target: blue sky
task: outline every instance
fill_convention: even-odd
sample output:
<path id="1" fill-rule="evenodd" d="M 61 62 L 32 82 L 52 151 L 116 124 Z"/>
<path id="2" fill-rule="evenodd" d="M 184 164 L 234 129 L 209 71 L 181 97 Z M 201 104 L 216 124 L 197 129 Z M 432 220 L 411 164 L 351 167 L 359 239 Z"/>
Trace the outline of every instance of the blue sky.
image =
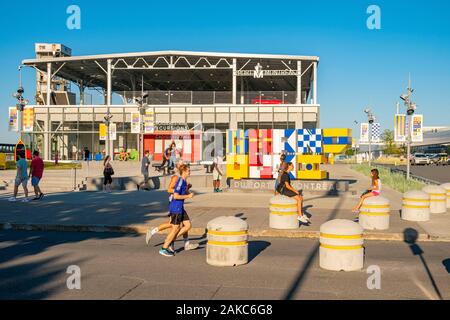
<path id="1" fill-rule="evenodd" d="M 353 120 L 364 121 L 363 107 L 370 105 L 384 128 L 392 128 L 392 118 L 399 94 L 405 91 L 409 72 L 415 89 L 414 100 L 418 105 L 418 113 L 424 113 L 426 125 L 450 125 L 450 2 L 445 0 L 412 1 L 402 0 L 291 1 L 122 1 L 0 1 L 0 12 L 0 142 L 14 142 L 17 136 L 7 132 L 8 107 L 16 104 L 11 95 L 17 88 L 18 80 L 17 67 L 23 58 L 34 58 L 34 42 L 62 43 L 73 49 L 73 55 L 162 50 L 185 50 L 312 55 L 320 56 L 318 93 L 321 110 L 321 127 L 354 127 Z M 371 3 L 381 7 L 381 30 L 369 30 L 366 25 L 367 16 L 366 9 Z M 66 28 L 67 6 L 75 4 L 81 8 L 81 30 L 70 30 Z M 24 73 L 25 96 L 34 102 L 34 71 L 27 69 Z"/>

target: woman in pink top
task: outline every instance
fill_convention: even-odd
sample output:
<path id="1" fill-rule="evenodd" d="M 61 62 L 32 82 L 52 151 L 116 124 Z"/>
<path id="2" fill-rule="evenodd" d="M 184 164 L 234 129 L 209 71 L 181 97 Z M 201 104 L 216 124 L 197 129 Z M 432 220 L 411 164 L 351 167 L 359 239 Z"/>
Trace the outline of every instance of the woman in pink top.
<path id="1" fill-rule="evenodd" d="M 365 199 L 371 197 L 380 195 L 382 186 L 381 181 L 379 177 L 379 173 L 378 169 L 372 169 L 371 172 L 372 184 L 371 188 L 366 191 L 361 197 L 360 200 L 357 205 L 353 208 L 352 212 L 357 213 L 361 207 Z"/>

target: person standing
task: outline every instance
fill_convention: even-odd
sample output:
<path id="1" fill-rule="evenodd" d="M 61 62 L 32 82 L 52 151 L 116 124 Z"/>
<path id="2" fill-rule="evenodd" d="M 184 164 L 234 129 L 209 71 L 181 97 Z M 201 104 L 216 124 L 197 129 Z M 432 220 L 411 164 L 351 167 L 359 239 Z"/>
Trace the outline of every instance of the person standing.
<path id="1" fill-rule="evenodd" d="M 31 161 L 29 177 L 31 177 L 31 183 L 34 189 L 35 194 L 35 198 L 31 199 L 34 200 L 38 200 L 42 199 L 44 195 L 41 190 L 39 184 L 42 178 L 44 170 L 44 163 L 42 159 L 41 159 L 39 155 L 39 150 L 38 152 L 37 150 L 33 152 L 33 160 Z"/>
<path id="2" fill-rule="evenodd" d="M 149 181 L 149 171 L 150 163 L 149 152 L 150 151 L 146 150 L 141 162 L 141 172 L 144 177 L 144 183 L 143 181 L 144 189 L 147 190 L 149 189 L 148 183 Z M 140 185 L 138 185 L 138 190 L 140 187 Z"/>
<path id="3" fill-rule="evenodd" d="M 103 173 L 104 177 L 103 190 L 105 192 L 111 192 L 112 176 L 113 174 L 114 176 L 114 171 L 112 166 L 110 162 L 111 157 L 108 155 L 107 155 L 104 160 L 103 166 L 104 168 Z"/>
<path id="4" fill-rule="evenodd" d="M 21 184 L 24 190 L 25 198 L 21 201 L 24 202 L 29 202 L 28 195 L 28 190 L 27 185 L 28 181 L 27 164 L 25 157 L 25 152 L 23 151 L 18 153 L 18 159 L 16 163 L 16 169 L 17 167 L 14 189 L 14 196 L 10 198 L 9 197 L 9 201 L 13 202 L 17 201 L 17 197 L 19 185 L 20 186 Z"/>
<path id="5" fill-rule="evenodd" d="M 169 167 L 168 172 L 168 173 L 175 168 L 175 165 L 177 160 L 176 156 L 177 150 L 175 142 L 172 142 L 170 149 Z"/>
<path id="6" fill-rule="evenodd" d="M 281 168 L 282 172 L 277 179 L 279 182 L 277 186 L 277 192 L 282 195 L 295 199 L 297 202 L 298 220 L 304 223 L 310 223 L 309 219 L 302 211 L 303 198 L 300 191 L 295 190 L 292 186 L 290 177 L 289 172 L 293 170 L 293 166 L 292 162 L 284 162 Z"/>
<path id="7" fill-rule="evenodd" d="M 85 146 L 84 151 L 84 159 L 85 161 L 89 161 L 90 152 L 87 146 L 86 148 Z"/>
<path id="8" fill-rule="evenodd" d="M 193 193 L 189 191 L 187 180 L 190 174 L 190 168 L 183 164 L 180 168 L 180 176 L 177 182 L 174 190 L 173 199 L 169 206 L 169 210 L 171 222 L 170 223 L 172 228 L 159 252 L 163 256 L 171 257 L 175 255 L 168 250 L 169 246 L 176 238 L 188 233 L 192 226 L 188 215 L 184 208 L 184 200 L 193 198 Z M 198 247 L 198 244 L 192 244 L 189 242 L 189 238 L 184 238 L 185 243 L 183 248 L 186 250 L 192 250 Z"/>
<path id="9" fill-rule="evenodd" d="M 221 188 L 220 190 L 220 185 L 221 179 L 223 175 L 222 168 L 222 163 L 221 165 L 222 160 L 221 157 L 218 156 L 214 158 L 212 167 L 213 177 L 213 182 L 214 192 L 222 192 Z"/>

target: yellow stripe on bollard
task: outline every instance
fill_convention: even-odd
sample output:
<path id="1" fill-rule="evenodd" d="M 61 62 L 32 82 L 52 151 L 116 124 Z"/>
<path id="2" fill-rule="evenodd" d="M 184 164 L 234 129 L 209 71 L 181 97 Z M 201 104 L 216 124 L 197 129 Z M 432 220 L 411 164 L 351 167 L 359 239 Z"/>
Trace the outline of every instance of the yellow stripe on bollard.
<path id="1" fill-rule="evenodd" d="M 339 239 L 360 239 L 362 238 L 362 234 L 356 235 L 340 235 L 330 234 L 320 233 L 320 237 L 326 238 Z"/>
<path id="2" fill-rule="evenodd" d="M 297 206 L 297 204 L 270 204 L 270 206 L 278 208 L 296 208 Z"/>
<path id="3" fill-rule="evenodd" d="M 390 214 L 390 212 L 365 212 L 361 211 L 360 214 L 364 215 L 373 216 L 389 216 Z"/>
<path id="4" fill-rule="evenodd" d="M 433 196 L 442 197 L 446 195 L 445 193 L 431 194 L 431 193 L 428 195 Z"/>
<path id="5" fill-rule="evenodd" d="M 221 235 L 226 236 L 231 235 L 229 236 L 238 235 L 247 235 L 247 231 L 246 230 L 240 231 L 220 231 L 208 230 L 208 234 L 215 235 Z"/>
<path id="6" fill-rule="evenodd" d="M 361 208 L 389 208 L 389 204 L 385 205 L 369 205 L 363 204 Z"/>
<path id="7" fill-rule="evenodd" d="M 226 246 L 238 246 L 247 245 L 247 243 L 246 241 L 236 242 L 227 242 L 211 241 L 211 240 L 207 242 L 209 243 L 207 244 L 211 245 Z"/>
<path id="8" fill-rule="evenodd" d="M 403 207 L 406 208 L 419 209 L 423 209 L 430 208 L 429 204 L 428 206 L 422 206 L 410 205 L 404 204 Z"/>
<path id="9" fill-rule="evenodd" d="M 320 244 L 320 247 L 327 248 L 327 249 L 340 250 L 351 250 L 362 249 L 363 247 L 362 245 L 348 246 L 338 246 L 332 245 Z"/>
<path id="10" fill-rule="evenodd" d="M 432 199 L 429 201 L 434 202 L 446 202 L 446 199 Z"/>
<path id="11" fill-rule="evenodd" d="M 407 198 L 403 198 L 403 201 L 407 201 L 418 202 L 428 202 L 431 200 L 427 199 L 419 199 Z"/>
<path id="12" fill-rule="evenodd" d="M 272 211 L 269 213 L 277 215 L 296 215 L 298 214 L 297 211 L 293 212 L 278 212 Z"/>

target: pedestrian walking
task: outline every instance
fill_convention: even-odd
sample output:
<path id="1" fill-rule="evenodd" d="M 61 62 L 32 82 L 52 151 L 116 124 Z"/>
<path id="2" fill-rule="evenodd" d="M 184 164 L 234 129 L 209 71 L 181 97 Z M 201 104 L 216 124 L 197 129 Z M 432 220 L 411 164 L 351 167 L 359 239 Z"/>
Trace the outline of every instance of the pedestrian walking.
<path id="1" fill-rule="evenodd" d="M 23 151 L 18 153 L 18 159 L 16 162 L 16 175 L 14 187 L 14 196 L 9 198 L 9 201 L 13 202 L 17 201 L 17 197 L 18 191 L 19 186 L 22 185 L 24 191 L 25 197 L 22 201 L 23 202 L 27 202 L 29 201 L 28 196 L 28 190 L 27 185 L 28 181 L 27 162 L 25 158 L 25 152 Z"/>
<path id="2" fill-rule="evenodd" d="M 220 188 L 220 182 L 223 175 L 223 173 L 222 158 L 218 156 L 214 158 L 212 166 L 213 180 L 214 193 L 221 192 L 223 191 Z"/>
<path id="3" fill-rule="evenodd" d="M 182 165 L 179 170 L 181 175 L 178 179 L 176 183 L 173 195 L 173 198 L 169 206 L 169 211 L 171 222 L 171 230 L 159 252 L 161 255 L 171 257 L 175 255 L 168 250 L 169 245 L 178 237 L 183 236 L 184 239 L 184 250 L 192 250 L 197 248 L 199 244 L 191 244 L 188 237 L 184 236 L 191 229 L 192 225 L 188 215 L 184 207 L 184 200 L 193 198 L 193 193 L 189 191 L 187 180 L 190 174 L 190 168 L 186 165 Z"/>
<path id="4" fill-rule="evenodd" d="M 382 185 L 381 180 L 379 177 L 379 173 L 378 169 L 372 169 L 371 172 L 371 187 L 362 194 L 358 203 L 353 209 L 352 212 L 354 213 L 358 213 L 365 199 L 371 197 L 375 196 L 379 196 L 381 193 Z"/>
<path id="5" fill-rule="evenodd" d="M 146 150 L 142 159 L 141 164 L 141 172 L 144 178 L 144 182 L 139 185 L 138 184 L 138 189 L 140 189 L 142 185 L 145 190 L 148 190 L 149 188 L 148 181 L 149 183 L 149 169 L 151 162 L 149 156 L 149 152 L 150 151 Z"/>
<path id="6" fill-rule="evenodd" d="M 281 168 L 282 172 L 277 179 L 278 180 L 277 189 L 278 194 L 279 194 L 295 199 L 297 202 L 298 220 L 304 223 L 310 223 L 309 218 L 304 214 L 302 210 L 303 198 L 301 194 L 301 190 L 297 190 L 292 187 L 289 172 L 293 170 L 293 166 L 292 162 L 284 162 Z"/>
<path id="7" fill-rule="evenodd" d="M 111 163 L 111 158 L 108 154 L 104 159 L 103 166 L 104 167 L 103 172 L 104 177 L 103 190 L 105 192 L 111 192 L 112 176 L 113 174 L 114 176 L 114 171 L 112 166 Z"/>
<path id="8" fill-rule="evenodd" d="M 43 174 L 44 170 L 44 163 L 42 159 L 40 158 L 40 154 L 37 150 L 33 152 L 33 160 L 31 161 L 29 177 L 31 177 L 31 183 L 34 189 L 35 194 L 35 198 L 31 199 L 34 200 L 41 200 L 44 196 L 44 195 L 41 190 L 39 184 L 42 179 Z"/>

